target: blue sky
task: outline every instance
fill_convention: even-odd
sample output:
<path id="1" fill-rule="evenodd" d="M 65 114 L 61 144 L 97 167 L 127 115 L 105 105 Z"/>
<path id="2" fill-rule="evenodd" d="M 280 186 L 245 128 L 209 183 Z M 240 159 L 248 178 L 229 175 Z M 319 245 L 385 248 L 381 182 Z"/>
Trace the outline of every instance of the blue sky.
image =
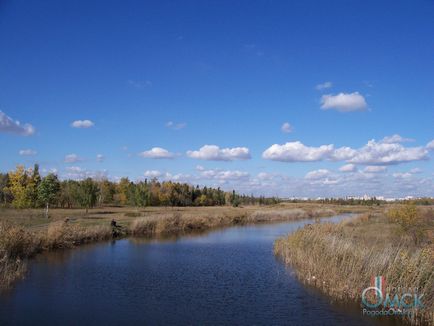
<path id="1" fill-rule="evenodd" d="M 38 161 L 44 171 L 56 170 L 60 177 L 106 176 L 111 179 L 127 176 L 134 180 L 155 176 L 162 180 L 172 179 L 199 184 L 215 185 L 248 193 L 287 196 L 333 196 L 370 194 L 380 196 L 434 196 L 433 133 L 434 112 L 433 107 L 433 1 L 366 1 L 47 1 L 41 2 L 5 1 L 0 2 L 0 143 L 2 147 L 0 170 L 7 171 L 19 164 L 30 165 Z M 283 123 L 291 126 L 282 131 Z"/>

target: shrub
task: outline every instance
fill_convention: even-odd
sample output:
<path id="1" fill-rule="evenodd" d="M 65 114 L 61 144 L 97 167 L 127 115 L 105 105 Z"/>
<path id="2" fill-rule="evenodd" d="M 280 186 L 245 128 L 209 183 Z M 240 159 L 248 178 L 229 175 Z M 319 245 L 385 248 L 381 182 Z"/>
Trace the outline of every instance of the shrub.
<path id="1" fill-rule="evenodd" d="M 415 245 L 419 244 L 424 235 L 424 228 L 425 224 L 424 220 L 419 212 L 417 208 L 414 204 L 408 204 L 393 208 L 388 211 L 387 215 L 390 221 L 399 225 L 401 233 L 408 234 L 413 240 Z"/>

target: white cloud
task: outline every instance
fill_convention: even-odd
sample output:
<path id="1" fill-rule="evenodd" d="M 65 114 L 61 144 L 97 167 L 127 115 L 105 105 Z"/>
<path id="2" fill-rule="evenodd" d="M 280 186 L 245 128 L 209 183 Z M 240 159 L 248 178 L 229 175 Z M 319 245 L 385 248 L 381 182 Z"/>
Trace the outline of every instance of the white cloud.
<path id="1" fill-rule="evenodd" d="M 79 167 L 67 167 L 69 168 L 66 168 L 67 173 L 62 177 L 65 178 L 75 180 L 83 180 L 87 178 L 92 178 L 96 180 L 101 180 L 108 179 L 108 174 L 107 170 L 96 171 L 92 171 L 84 169 L 82 169 Z"/>
<path id="2" fill-rule="evenodd" d="M 374 140 L 370 140 L 365 146 L 357 150 L 356 154 L 349 161 L 349 163 L 364 164 L 372 164 L 391 165 L 400 163 L 427 159 L 427 150 L 422 147 L 404 147 L 400 144 L 392 144 L 377 142 Z"/>
<path id="3" fill-rule="evenodd" d="M 426 146 L 427 149 L 430 150 L 434 150 L 434 140 L 431 140 Z"/>
<path id="4" fill-rule="evenodd" d="M 65 156 L 64 161 L 66 163 L 74 163 L 79 162 L 84 160 L 77 155 L 75 154 L 69 154 Z"/>
<path id="5" fill-rule="evenodd" d="M 366 166 L 363 171 L 367 173 L 375 173 L 384 172 L 388 169 L 384 166 Z"/>
<path id="6" fill-rule="evenodd" d="M 315 180 L 324 178 L 330 175 L 331 172 L 329 170 L 325 169 L 320 169 L 312 171 L 308 172 L 305 176 L 305 179 L 311 180 Z"/>
<path id="7" fill-rule="evenodd" d="M 37 151 L 30 149 L 19 150 L 19 155 L 24 156 L 32 156 L 37 155 Z"/>
<path id="8" fill-rule="evenodd" d="M 395 143 L 399 143 L 410 142 L 414 141 L 414 139 L 408 138 L 404 138 L 397 134 L 393 134 L 395 135 L 389 136 L 384 137 L 381 141 L 383 143 L 388 143 L 390 144 Z"/>
<path id="9" fill-rule="evenodd" d="M 321 101 L 321 109 L 325 110 L 334 109 L 340 112 L 346 112 L 361 111 L 367 109 L 367 104 L 365 99 L 362 95 L 357 92 L 351 93 L 340 93 L 336 95 L 328 94 L 322 96 Z"/>
<path id="10" fill-rule="evenodd" d="M 139 157 L 140 156 L 144 158 L 161 159 L 171 159 L 175 157 L 175 154 L 170 152 L 167 150 L 163 148 L 157 147 L 155 147 L 150 150 L 139 153 Z"/>
<path id="11" fill-rule="evenodd" d="M 168 128 L 175 130 L 179 130 L 184 128 L 188 125 L 185 123 L 175 123 L 172 121 L 168 121 L 165 126 Z"/>
<path id="12" fill-rule="evenodd" d="M 293 131 L 293 127 L 287 122 L 285 122 L 281 127 L 281 131 L 285 133 L 291 133 Z"/>
<path id="13" fill-rule="evenodd" d="M 226 170 L 214 169 L 210 169 L 208 170 L 204 170 L 200 171 L 200 175 L 202 178 L 209 179 L 214 179 L 220 181 L 225 181 L 238 180 L 245 179 L 249 177 L 249 173 L 247 172 L 236 170 Z"/>
<path id="14" fill-rule="evenodd" d="M 76 120 L 71 123 L 71 127 L 76 128 L 89 128 L 94 126 L 95 124 L 90 120 Z"/>
<path id="15" fill-rule="evenodd" d="M 261 180 L 271 180 L 277 175 L 270 173 L 265 172 L 261 172 L 257 174 L 257 178 Z"/>
<path id="16" fill-rule="evenodd" d="M 251 156 L 248 148 L 244 147 L 226 148 L 221 149 L 215 145 L 205 145 L 197 151 L 187 151 L 187 155 L 191 158 L 199 159 L 204 160 L 226 161 L 241 160 L 246 160 L 251 158 Z"/>
<path id="17" fill-rule="evenodd" d="M 346 164 L 344 165 L 339 168 L 339 171 L 344 172 L 355 172 L 357 170 L 356 165 L 352 164 Z"/>
<path id="18" fill-rule="evenodd" d="M 408 172 L 402 173 L 404 172 L 396 172 L 398 173 L 393 173 L 393 176 L 394 178 L 405 179 L 412 177 L 412 174 Z"/>
<path id="19" fill-rule="evenodd" d="M 422 173 L 422 170 L 419 168 L 414 168 L 410 170 L 409 173 L 416 174 Z"/>
<path id="20" fill-rule="evenodd" d="M 15 121 L 10 117 L 1 111 L 0 112 L 0 132 L 9 133 L 18 135 L 25 136 L 33 135 L 36 131 L 34 127 L 30 124 L 26 123 L 27 124 L 21 124 L 19 121 L 15 120 Z"/>
<path id="21" fill-rule="evenodd" d="M 288 142 L 282 145 L 276 144 L 271 146 L 263 152 L 262 157 L 270 160 L 286 162 L 303 162 L 329 160 L 336 161 L 345 161 L 348 163 L 370 165 L 390 165 L 420 160 L 428 159 L 428 150 L 423 147 L 405 147 L 398 143 L 389 143 L 377 142 L 371 139 L 366 145 L 359 149 L 355 149 L 348 147 L 342 147 L 335 149 L 333 144 L 326 145 L 322 145 L 318 147 L 310 147 L 303 144 L 299 141 L 292 142 Z"/>
<path id="22" fill-rule="evenodd" d="M 163 173 L 157 170 L 148 170 L 144 172 L 144 176 L 146 177 L 153 178 L 157 178 L 162 176 L 163 174 Z"/>
<path id="23" fill-rule="evenodd" d="M 333 83 L 329 81 L 326 81 L 326 82 L 316 85 L 316 87 L 315 88 L 320 91 L 330 88 L 333 86 Z"/>
<path id="24" fill-rule="evenodd" d="M 334 149 L 334 145 L 323 145 L 319 147 L 310 147 L 306 146 L 299 141 L 294 142 L 288 142 L 283 145 L 275 144 L 270 147 L 263 152 L 262 157 L 269 160 L 288 162 L 318 161 L 322 160 L 329 157 L 333 153 Z"/>
<path id="25" fill-rule="evenodd" d="M 105 159 L 104 155 L 100 154 L 97 154 L 96 157 L 96 161 L 99 162 L 103 162 Z"/>
<path id="26" fill-rule="evenodd" d="M 356 150 L 353 149 L 349 147 L 342 147 L 333 151 L 333 152 L 329 158 L 336 161 L 347 160 L 351 158 L 356 154 Z"/>

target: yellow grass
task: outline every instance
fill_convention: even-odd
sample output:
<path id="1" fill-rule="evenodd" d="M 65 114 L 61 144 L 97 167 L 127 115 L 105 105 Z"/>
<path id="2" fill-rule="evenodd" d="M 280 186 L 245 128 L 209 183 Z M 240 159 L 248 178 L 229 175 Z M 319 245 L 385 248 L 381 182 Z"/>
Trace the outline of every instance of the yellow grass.
<path id="1" fill-rule="evenodd" d="M 275 242 L 274 250 L 285 262 L 293 267 L 301 280 L 317 287 L 333 298 L 346 300 L 351 299 L 360 301 L 362 290 L 370 285 L 371 276 L 384 276 L 388 284 L 408 288 L 418 288 L 420 293 L 424 293 L 423 302 L 426 308 L 420 310 L 411 322 L 415 323 L 423 321 L 429 323 L 434 321 L 434 250 L 429 232 L 425 234 L 424 243 L 416 247 L 409 237 L 402 236 L 399 232 L 398 225 L 392 223 L 383 216 L 376 216 L 364 215 L 356 220 L 348 221 L 337 224 L 326 223 L 309 225 L 286 237 L 279 239 Z M 427 228 L 432 229 L 433 225 L 428 221 Z"/>

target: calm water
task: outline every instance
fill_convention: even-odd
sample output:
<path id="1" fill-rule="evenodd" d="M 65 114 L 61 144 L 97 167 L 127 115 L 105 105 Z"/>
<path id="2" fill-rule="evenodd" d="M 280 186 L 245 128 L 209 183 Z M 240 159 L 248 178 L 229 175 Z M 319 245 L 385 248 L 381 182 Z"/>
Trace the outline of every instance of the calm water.
<path id="1" fill-rule="evenodd" d="M 0 324 L 33 324 L 80 325 L 92 324 L 201 325 L 208 324 L 245 325 L 371 325 L 377 325 L 379 321 L 370 317 L 362 318 L 357 304 L 344 306 L 333 304 L 313 289 L 309 289 L 300 284 L 292 274 L 273 254 L 273 240 L 312 221 L 306 221 L 268 225 L 236 227 L 191 237 L 184 237 L 174 240 L 148 242 L 141 240 L 130 239 L 88 246 L 78 249 L 58 252 L 42 255 L 32 262 L 27 278 L 21 282 L 9 293 L 0 296 Z M 387 324 L 389 320 L 383 320 L 381 324 Z M 334 217 L 335 222 L 343 217 Z"/>

